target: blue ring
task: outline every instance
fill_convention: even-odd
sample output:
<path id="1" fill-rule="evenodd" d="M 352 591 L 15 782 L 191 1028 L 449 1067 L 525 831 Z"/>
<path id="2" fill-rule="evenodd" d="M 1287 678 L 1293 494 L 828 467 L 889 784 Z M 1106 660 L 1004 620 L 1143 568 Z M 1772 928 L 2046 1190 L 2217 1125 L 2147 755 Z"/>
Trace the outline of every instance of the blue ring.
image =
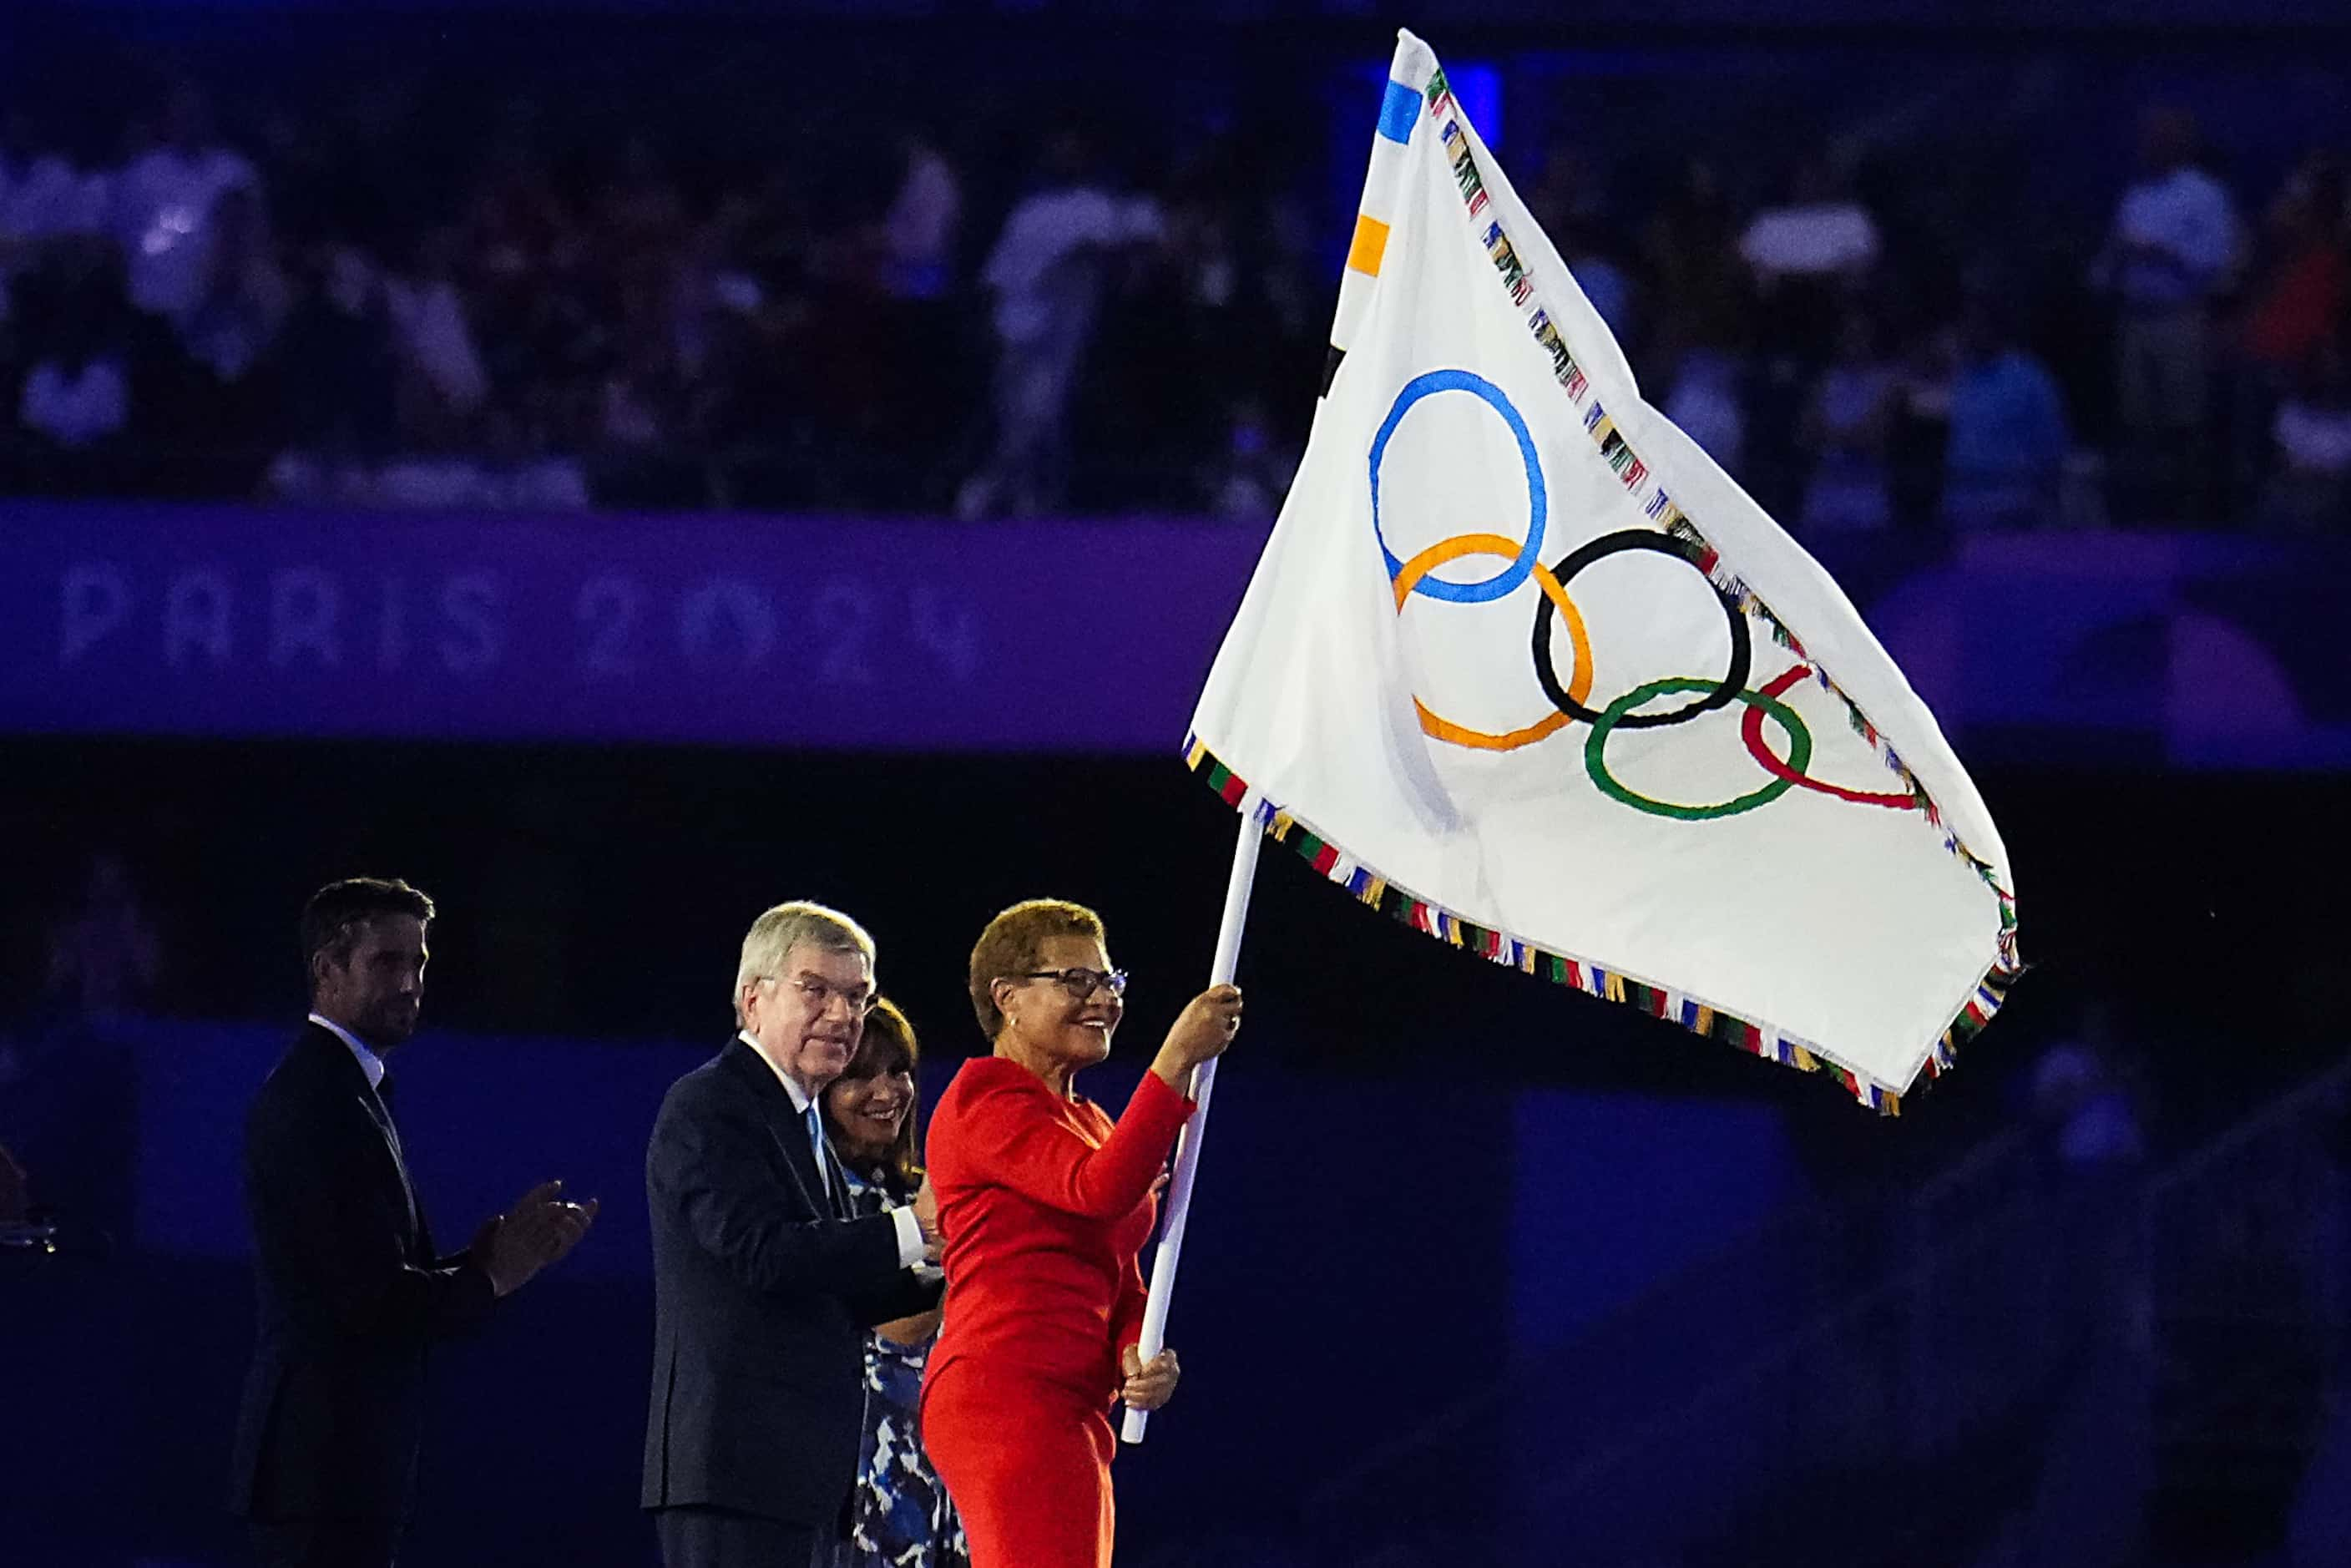
<path id="1" fill-rule="evenodd" d="M 1547 521 L 1547 493 L 1533 440 L 1521 416 L 1499 387 L 1467 371 L 1446 370 L 1424 373 L 1405 384 L 1369 449 L 1369 471 L 1374 529 L 1392 582 L 1401 574 L 1404 563 L 1387 546 L 1380 526 L 1380 476 L 1385 447 L 1406 413 L 1421 399 L 1444 391 L 1468 392 L 1491 406 L 1503 419 L 1517 441 L 1528 484 L 1530 529 L 1519 555 L 1495 576 L 1471 583 L 1454 582 L 1426 574 L 1412 591 L 1454 602 L 1477 603 L 1499 600 L 1528 580 L 1538 560 Z"/>

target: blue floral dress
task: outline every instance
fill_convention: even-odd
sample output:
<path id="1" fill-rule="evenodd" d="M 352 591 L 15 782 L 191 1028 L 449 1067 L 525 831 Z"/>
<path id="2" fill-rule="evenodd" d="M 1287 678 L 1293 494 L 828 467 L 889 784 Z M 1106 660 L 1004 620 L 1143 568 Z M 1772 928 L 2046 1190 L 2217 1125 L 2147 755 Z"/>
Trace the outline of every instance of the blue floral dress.
<path id="1" fill-rule="evenodd" d="M 969 1553 L 963 1529 L 946 1490 L 923 1449 L 919 1429 L 919 1400 L 924 1365 L 934 1339 L 906 1346 L 868 1333 L 864 1351 L 865 1424 L 852 1510 L 851 1540 L 839 1559 L 843 1568 L 968 1568 Z M 848 1191 L 852 1205 L 860 1215 L 883 1212 L 893 1207 L 887 1190 L 850 1172 Z"/>

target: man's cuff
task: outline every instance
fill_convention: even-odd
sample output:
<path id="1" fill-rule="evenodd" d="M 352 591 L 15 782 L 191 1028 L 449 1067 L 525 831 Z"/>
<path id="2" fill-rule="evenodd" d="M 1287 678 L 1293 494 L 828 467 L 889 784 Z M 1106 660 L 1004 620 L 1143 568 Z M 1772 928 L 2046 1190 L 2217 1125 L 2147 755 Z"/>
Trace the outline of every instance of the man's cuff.
<path id="1" fill-rule="evenodd" d="M 927 1248 L 921 1227 L 911 1207 L 892 1210 L 892 1217 L 897 1229 L 899 1264 L 900 1268 L 912 1268 L 924 1261 Z"/>

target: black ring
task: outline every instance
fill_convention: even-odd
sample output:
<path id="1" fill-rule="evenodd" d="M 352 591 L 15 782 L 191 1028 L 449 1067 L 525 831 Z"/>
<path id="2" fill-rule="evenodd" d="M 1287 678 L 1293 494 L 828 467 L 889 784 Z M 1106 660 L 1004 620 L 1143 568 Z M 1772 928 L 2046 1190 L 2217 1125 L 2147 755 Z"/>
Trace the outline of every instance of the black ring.
<path id="1" fill-rule="evenodd" d="M 1751 641 L 1745 617 L 1734 601 L 1708 580 L 1706 585 L 1723 605 L 1729 630 L 1731 651 L 1729 672 L 1710 694 L 1680 708 L 1656 714 L 1624 716 L 1614 721 L 1614 728 L 1660 727 L 1687 721 L 1737 700 L 1748 683 L 1751 663 Z M 1608 556 L 1628 550 L 1643 549 L 1671 556 L 1698 567 L 1699 548 L 1692 542 L 1646 529 L 1631 528 L 1601 536 L 1569 553 L 1551 571 L 1562 590 L 1577 572 Z M 1535 673 L 1546 696 L 1559 711 L 1594 726 L 1602 723 L 1603 714 L 1574 700 L 1560 685 L 1550 659 L 1552 605 L 1548 595 L 1539 595 L 1531 647 Z"/>

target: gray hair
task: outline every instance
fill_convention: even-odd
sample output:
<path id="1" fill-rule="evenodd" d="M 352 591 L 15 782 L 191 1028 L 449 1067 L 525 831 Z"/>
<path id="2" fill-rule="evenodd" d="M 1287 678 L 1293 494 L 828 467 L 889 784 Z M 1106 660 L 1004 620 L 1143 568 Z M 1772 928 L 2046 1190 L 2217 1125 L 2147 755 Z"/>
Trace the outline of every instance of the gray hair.
<path id="1" fill-rule="evenodd" d="M 870 968 L 875 961 L 875 946 L 870 935 L 850 916 L 813 902 L 794 901 L 772 906 L 757 918 L 744 939 L 732 999 L 737 1027 L 745 1027 L 741 1000 L 746 988 L 762 978 L 778 977 L 794 948 L 805 946 L 826 951 L 862 954 Z"/>

